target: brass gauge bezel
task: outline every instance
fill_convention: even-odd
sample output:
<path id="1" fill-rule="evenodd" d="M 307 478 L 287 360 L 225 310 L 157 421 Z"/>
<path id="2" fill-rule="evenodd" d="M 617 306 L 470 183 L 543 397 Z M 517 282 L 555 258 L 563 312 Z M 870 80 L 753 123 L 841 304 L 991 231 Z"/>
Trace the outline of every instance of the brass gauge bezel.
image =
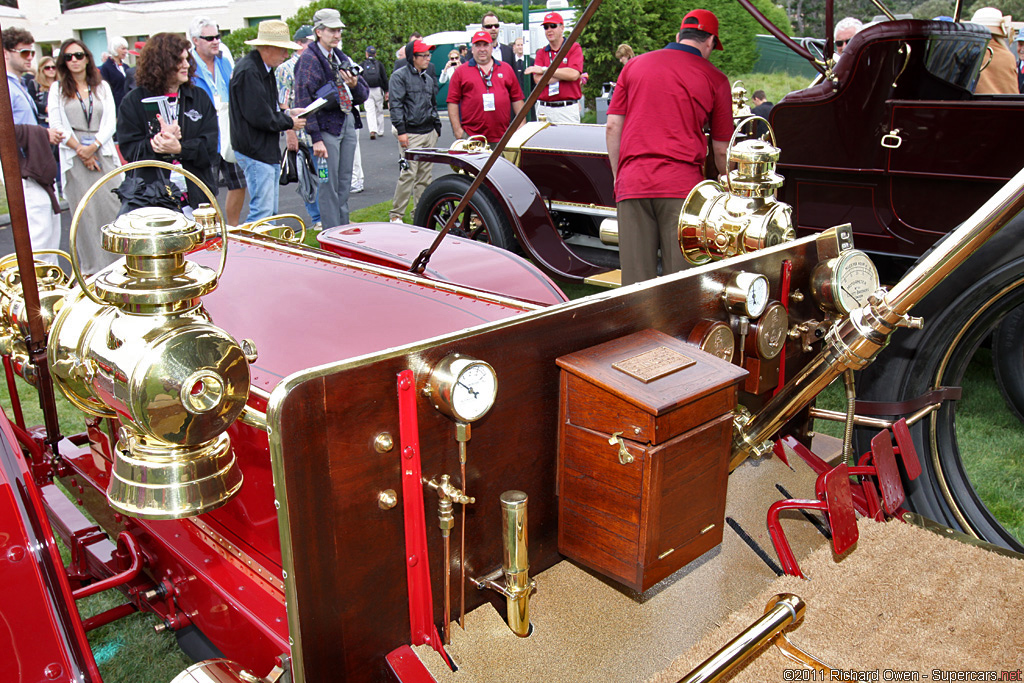
<path id="1" fill-rule="evenodd" d="M 485 416 L 493 406 L 498 391 L 498 381 L 496 373 L 491 365 L 484 361 L 457 353 L 453 353 L 445 357 L 431 370 L 424 391 L 435 409 L 457 422 L 468 423 L 478 420 Z M 476 368 L 480 368 L 490 376 L 490 384 L 478 388 L 488 392 L 484 398 L 484 404 L 473 412 L 466 411 L 460 400 L 458 387 L 467 373 Z"/>
<path id="2" fill-rule="evenodd" d="M 746 340 L 745 348 L 748 354 L 753 355 L 762 360 L 771 360 L 779 356 L 783 350 L 788 336 L 788 313 L 783 305 L 776 301 L 769 303 L 765 310 L 756 322 L 751 324 L 751 328 Z"/>
<path id="3" fill-rule="evenodd" d="M 770 287 L 768 278 L 761 274 L 742 271 L 732 275 L 726 284 L 722 294 L 723 302 L 727 310 L 733 314 L 753 319 L 762 315 L 769 302 Z"/>
<path id="4" fill-rule="evenodd" d="M 821 309 L 846 315 L 857 308 L 867 305 L 867 296 L 879 289 L 880 284 L 876 267 L 868 255 L 861 250 L 851 249 L 845 251 L 838 256 L 818 263 L 812 272 L 810 283 L 812 295 Z M 863 301 L 851 300 L 854 296 L 850 293 L 853 282 L 843 282 L 851 277 L 868 278 L 858 284 L 857 289 L 863 291 Z"/>

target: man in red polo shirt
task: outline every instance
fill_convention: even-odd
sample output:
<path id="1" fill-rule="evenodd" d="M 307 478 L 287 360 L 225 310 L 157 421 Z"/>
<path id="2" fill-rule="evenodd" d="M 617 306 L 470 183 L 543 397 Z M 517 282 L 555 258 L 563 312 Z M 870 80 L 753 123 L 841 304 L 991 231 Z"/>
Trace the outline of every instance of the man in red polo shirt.
<path id="1" fill-rule="evenodd" d="M 548 121 L 558 123 L 580 123 L 579 101 L 582 95 L 580 78 L 583 71 L 583 53 L 578 43 L 574 43 L 541 94 L 537 104 L 537 114 L 546 116 Z M 539 83 L 542 76 L 564 43 L 564 21 L 558 12 L 550 12 L 545 15 L 542 24 L 548 44 L 537 51 L 534 65 L 526 68 L 524 73 L 533 75 L 534 83 Z"/>
<path id="2" fill-rule="evenodd" d="M 661 253 L 662 275 L 677 272 L 687 267 L 678 242 L 677 228 L 681 206 L 693 187 L 702 180 L 707 147 L 703 129 L 709 122 L 716 165 L 721 170 L 727 169 L 726 150 L 733 131 L 731 108 L 731 90 L 727 77 L 707 61 L 712 49 L 723 49 L 718 37 L 718 20 L 712 12 L 698 8 L 685 15 L 675 43 L 631 59 L 620 75 L 608 111 L 606 142 L 615 183 L 623 286 L 658 276 L 658 249 Z"/>
<path id="3" fill-rule="evenodd" d="M 488 31 L 477 31 L 472 38 L 472 60 L 456 68 L 450 79 L 447 101 L 447 106 L 453 133 L 456 139 L 482 134 L 490 143 L 498 142 L 508 127 L 512 112 L 518 115 L 523 105 L 524 97 L 513 67 L 506 62 L 494 60 L 492 56 L 492 38 Z"/>

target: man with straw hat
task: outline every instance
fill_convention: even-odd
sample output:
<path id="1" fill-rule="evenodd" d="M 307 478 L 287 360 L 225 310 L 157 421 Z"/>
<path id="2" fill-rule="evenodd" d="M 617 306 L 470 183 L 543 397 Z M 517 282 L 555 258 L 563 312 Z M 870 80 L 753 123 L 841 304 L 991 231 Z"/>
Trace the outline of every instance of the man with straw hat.
<path id="1" fill-rule="evenodd" d="M 1011 17 L 1003 15 L 999 8 L 985 7 L 976 11 L 969 22 L 979 24 L 989 29 L 991 36 L 988 47 L 992 49 L 992 58 L 980 75 L 974 94 L 1019 94 L 1019 89 L 1017 75 L 1016 60 L 1007 42 L 1011 33 L 1010 23 Z"/>
<path id="2" fill-rule="evenodd" d="M 266 20 L 259 23 L 257 38 L 245 42 L 255 48 L 237 62 L 229 84 L 231 139 L 237 161 L 242 168 L 250 194 L 249 212 L 245 222 L 251 222 L 276 214 L 278 210 L 278 174 L 280 159 L 280 137 L 282 132 L 290 129 L 299 130 L 305 128 L 305 119 L 300 117 L 301 110 L 295 109 L 284 111 L 278 107 L 278 94 L 274 69 L 287 60 L 291 51 L 300 47 L 291 40 L 287 24 L 280 20 Z"/>

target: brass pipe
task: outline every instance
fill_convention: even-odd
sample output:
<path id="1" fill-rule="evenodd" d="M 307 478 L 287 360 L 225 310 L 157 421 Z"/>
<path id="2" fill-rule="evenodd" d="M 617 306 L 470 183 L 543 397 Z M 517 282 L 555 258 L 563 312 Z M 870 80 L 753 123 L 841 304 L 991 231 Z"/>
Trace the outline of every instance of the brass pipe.
<path id="1" fill-rule="evenodd" d="M 797 596 L 790 594 L 781 594 L 774 597 L 769 603 L 770 609 L 760 618 L 722 648 L 683 678 L 679 683 L 710 683 L 721 679 L 784 629 L 802 619 L 806 609 L 805 603 Z"/>
<path id="2" fill-rule="evenodd" d="M 478 589 L 489 588 L 498 592 L 505 596 L 507 601 L 507 620 L 510 628 L 518 637 L 527 637 L 530 631 L 529 610 L 530 595 L 536 589 L 536 580 L 528 578 L 529 567 L 527 537 L 527 494 L 517 490 L 508 490 L 500 496 L 502 515 L 503 563 L 501 569 L 479 579 L 470 578 Z M 504 584 L 496 581 L 504 574 Z"/>
<path id="3" fill-rule="evenodd" d="M 907 318 L 907 312 L 1024 208 L 1024 169 L 1022 169 L 959 227 L 940 243 L 888 292 L 880 291 L 869 297 L 869 303 L 834 324 L 827 334 L 821 352 L 776 394 L 750 421 L 736 429 L 729 469 L 736 467 L 809 403 L 837 377 L 848 369 L 860 369 L 868 365 L 887 344 L 890 336 L 897 326 L 919 327 L 921 322 Z"/>

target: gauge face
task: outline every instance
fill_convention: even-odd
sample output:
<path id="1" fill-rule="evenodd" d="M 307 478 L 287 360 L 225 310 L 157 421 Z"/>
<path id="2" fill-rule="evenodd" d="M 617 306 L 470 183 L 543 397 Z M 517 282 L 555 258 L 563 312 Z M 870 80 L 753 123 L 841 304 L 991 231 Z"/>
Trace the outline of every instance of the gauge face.
<path id="1" fill-rule="evenodd" d="M 753 334 L 755 350 L 758 357 L 764 360 L 772 360 L 782 352 L 787 337 L 788 327 L 788 315 L 784 307 L 779 302 L 772 302 L 767 308 L 756 325 L 756 329 Z"/>
<path id="2" fill-rule="evenodd" d="M 458 354 L 452 354 L 441 361 L 433 370 L 428 381 L 427 389 L 435 408 L 451 418 L 461 422 L 470 422 L 480 419 L 490 410 L 496 398 L 497 386 L 496 374 L 492 367 L 486 362 Z"/>
<path id="3" fill-rule="evenodd" d="M 732 313 L 750 318 L 758 318 L 764 311 L 769 299 L 769 284 L 767 278 L 763 275 L 753 273 L 741 272 L 732 276 L 725 289 L 724 294 L 726 308 Z"/>
<path id="4" fill-rule="evenodd" d="M 834 293 L 836 307 L 844 314 L 868 304 L 868 296 L 875 292 L 879 287 L 879 280 L 876 268 L 868 256 L 861 251 L 851 250 L 838 257 L 833 273 Z"/>

